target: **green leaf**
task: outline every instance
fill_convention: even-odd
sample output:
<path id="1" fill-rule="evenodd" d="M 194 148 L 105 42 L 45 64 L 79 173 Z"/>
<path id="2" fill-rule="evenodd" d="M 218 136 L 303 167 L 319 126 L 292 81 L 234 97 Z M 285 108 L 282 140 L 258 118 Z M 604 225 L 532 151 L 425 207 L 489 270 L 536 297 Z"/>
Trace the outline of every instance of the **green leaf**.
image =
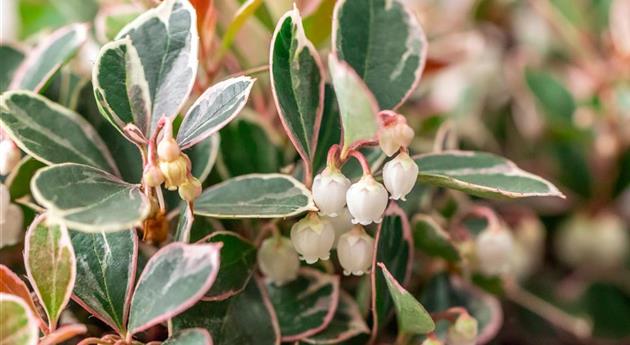
<path id="1" fill-rule="evenodd" d="M 123 28 L 117 35 L 118 40 L 128 37 L 136 51 L 139 61 L 141 74 L 146 82 L 149 94 L 148 113 L 148 118 L 143 119 L 146 137 L 152 133 L 159 119 L 163 116 L 173 117 L 177 114 L 186 101 L 191 90 L 196 77 L 198 61 L 197 62 L 199 40 L 197 30 L 195 10 L 187 0 L 166 0 L 156 7 L 145 12 Z M 132 64 L 139 63 L 133 59 Z"/>
<path id="2" fill-rule="evenodd" d="M 333 51 L 336 51 L 340 59 L 347 62 L 365 82 L 377 99 L 381 109 L 395 109 L 403 103 L 418 84 L 427 55 L 427 44 L 425 36 L 414 14 L 405 7 L 402 0 L 343 0 L 336 3 L 333 22 Z"/>
<path id="3" fill-rule="evenodd" d="M 58 69 L 70 59 L 85 41 L 87 37 L 87 26 L 83 24 L 74 24 L 60 29 L 45 38 L 27 57 L 22 63 L 15 73 L 9 89 L 24 89 L 36 92 L 40 91 L 52 77 Z"/>
<path id="4" fill-rule="evenodd" d="M 255 268 L 256 260 L 256 247 L 250 242 L 234 232 L 222 231 L 218 231 L 199 241 L 202 243 L 222 243 L 220 255 L 221 257 L 221 264 L 217 278 L 215 282 L 203 299 L 207 301 L 219 300 L 223 300 L 239 293 L 243 290 L 251 278 Z"/>
<path id="5" fill-rule="evenodd" d="M 455 189 L 477 196 L 487 198 L 515 198 L 535 196 L 556 196 L 564 198 L 564 196 L 554 185 L 540 177 L 520 169 L 512 162 L 504 158 L 488 153 L 472 151 L 458 151 L 454 150 L 418 155 L 413 157 L 420 170 L 419 175 L 420 181 L 431 185 Z"/>
<path id="6" fill-rule="evenodd" d="M 226 300 L 211 302 L 199 302 L 183 313 L 175 317 L 171 321 L 173 331 L 195 327 L 201 327 L 208 330 L 213 336 L 216 345 L 276 345 L 280 343 L 280 332 L 275 314 L 272 307 L 260 285 L 255 279 L 251 279 L 249 283 L 243 292 Z"/>
<path id="7" fill-rule="evenodd" d="M 11 200 L 16 200 L 29 194 L 30 192 L 31 179 L 37 171 L 46 165 L 29 156 L 25 156 L 11 172 L 4 183 L 9 186 L 10 196 L 11 194 Z"/>
<path id="8" fill-rule="evenodd" d="M 223 177 L 236 176 L 253 173 L 274 173 L 278 171 L 282 165 L 281 157 L 282 153 L 276 144 L 271 140 L 271 136 L 258 120 L 241 117 L 224 128 L 221 132 L 221 141 L 220 150 L 221 154 L 217 168 Z"/>
<path id="9" fill-rule="evenodd" d="M 54 330 L 61 312 L 69 301 L 75 283 L 76 271 L 76 259 L 66 226 L 54 224 L 43 215 L 35 219 L 29 228 L 25 236 L 24 257 L 25 268 L 32 286 L 36 293 L 41 304 L 44 308 L 48 317 L 49 328 Z"/>
<path id="10" fill-rule="evenodd" d="M 77 273 L 73 299 L 91 313 L 122 334 L 126 328 L 126 320 L 135 274 L 137 261 L 138 239 L 134 229 L 112 233 L 88 233 L 76 231 L 69 231 L 77 260 Z"/>
<path id="11" fill-rule="evenodd" d="M 575 100 L 571 94 L 561 82 L 551 75 L 542 71 L 538 71 L 531 69 L 526 69 L 524 77 L 527 84 L 543 111 L 554 124 L 559 125 L 572 123 L 572 116 L 576 109 Z"/>
<path id="12" fill-rule="evenodd" d="M 39 333 L 36 319 L 26 303 L 20 298 L 10 294 L 0 293 L 0 344 L 15 345 L 36 345 L 39 340 Z"/>
<path id="13" fill-rule="evenodd" d="M 219 218 L 276 218 L 293 216 L 308 211 L 316 210 L 310 191 L 301 183 L 290 176 L 279 174 L 249 174 L 230 179 L 206 189 L 195 202 L 195 214 L 203 216 Z"/>
<path id="14" fill-rule="evenodd" d="M 377 121 L 377 115 L 379 108 L 373 95 L 354 70 L 346 63 L 331 54 L 329 57 L 329 64 L 330 74 L 338 103 L 341 116 L 341 121 L 343 128 L 343 143 L 345 151 L 360 142 L 373 140 L 376 134 L 378 128 Z"/>
<path id="15" fill-rule="evenodd" d="M 186 329 L 179 331 L 173 335 L 161 344 L 163 345 L 213 345 L 212 339 L 210 335 L 207 330 L 200 328 L 192 328 L 190 329 Z"/>
<path id="16" fill-rule="evenodd" d="M 53 166 L 39 170 L 33 178 L 31 188 L 34 196 L 38 203 L 48 209 L 50 218 L 61 221 L 73 229 L 88 232 L 117 231 L 128 229 L 137 225 L 148 216 L 150 209 L 150 204 L 138 185 L 129 184 L 110 174 L 98 169 L 83 165 L 68 163 Z"/>
<path id="17" fill-rule="evenodd" d="M 66 163 L 73 163 L 84 164 L 118 174 L 118 170 L 107 147 L 90 124 L 79 115 L 70 110 L 50 101 L 44 97 L 28 91 L 9 91 L 0 96 L 0 123 L 3 128 L 22 150 L 39 160 L 47 164 Z"/>
<path id="18" fill-rule="evenodd" d="M 452 242 L 450 235 L 429 215 L 417 214 L 412 221 L 412 230 L 415 247 L 431 257 L 440 257 L 451 262 L 458 262 L 461 258 L 457 249 Z"/>
<path id="19" fill-rule="evenodd" d="M 218 154 L 221 140 L 220 135 L 216 133 L 198 143 L 194 146 L 184 151 L 187 154 L 191 161 L 191 173 L 203 183 L 206 179 L 212 170 L 216 161 Z"/>
<path id="20" fill-rule="evenodd" d="M 428 282 L 423 290 L 420 301 L 427 311 L 434 313 L 441 312 L 452 307 L 464 307 L 478 322 L 478 330 L 477 344 L 485 344 L 495 337 L 501 326 L 503 319 L 501 304 L 496 298 L 473 287 L 458 278 L 452 278 L 446 273 L 440 273 L 434 275 Z M 446 334 L 450 321 L 442 320 L 436 323 L 436 333 L 442 337 Z"/>
<path id="21" fill-rule="evenodd" d="M 386 268 L 384 264 L 379 262 L 378 265 L 386 281 L 389 292 L 394 302 L 398 321 L 399 332 L 409 334 L 426 334 L 432 332 L 435 328 L 435 324 L 429 314 L 419 302 L 405 289 L 399 283 Z"/>
<path id="22" fill-rule="evenodd" d="M 313 160 L 313 173 L 316 174 L 320 172 L 324 169 L 327 163 L 327 157 L 328 151 L 332 145 L 339 143 L 341 138 L 341 120 L 334 90 L 330 84 L 326 84 L 325 86 L 323 110 L 322 118 L 318 135 L 317 148 Z"/>
<path id="23" fill-rule="evenodd" d="M 171 243 L 154 254 L 146 265 L 139 279 L 132 299 L 128 325 L 129 332 L 133 334 L 140 332 L 169 319 L 189 308 L 197 302 L 208 290 L 215 280 L 219 267 L 219 255 L 220 245 L 212 244 L 198 244 L 192 245 L 180 243 Z"/>
<path id="24" fill-rule="evenodd" d="M 310 166 L 316 149 L 319 129 L 322 117 L 324 94 L 324 75 L 322 63 L 315 48 L 305 35 L 299 11 L 295 8 L 283 16 L 279 21 L 273 36 L 270 57 L 270 70 L 273 94 L 280 118 L 285 130 L 296 149 L 306 164 Z"/>
<path id="25" fill-rule="evenodd" d="M 315 46 L 319 47 L 327 41 L 331 34 L 332 20 L 335 2 L 337 0 L 321 0 L 316 10 L 312 11 L 309 15 L 304 18 L 303 23 L 306 36 L 309 37 Z"/>
<path id="26" fill-rule="evenodd" d="M 311 344 L 338 344 L 343 342 L 360 334 L 369 334 L 369 329 L 360 312 L 358 305 L 350 295 L 343 290 L 340 290 L 339 302 L 334 317 L 324 330 L 301 341 Z"/>
<path id="27" fill-rule="evenodd" d="M 130 4 L 113 4 L 102 8 L 101 8 L 94 19 L 95 25 L 94 24 L 95 35 L 102 43 L 114 40 L 118 32 L 126 25 L 142 13 L 140 9 Z"/>
<path id="28" fill-rule="evenodd" d="M 0 93 L 1 93 L 7 90 L 12 79 L 17 69 L 22 62 L 25 56 L 23 52 L 19 49 L 11 45 L 6 44 L 2 44 L 0 47 L 0 56 L 2 56 L 2 63 L 0 66 Z"/>
<path id="29" fill-rule="evenodd" d="M 394 306 L 394 301 L 390 295 L 385 277 L 376 268 L 376 263 L 383 263 L 396 281 L 406 284 L 410 278 L 413 258 L 413 242 L 407 217 L 404 212 L 396 204 L 392 203 L 385 212 L 385 216 L 377 231 L 375 238 L 375 249 L 372 270 L 370 275 L 372 287 L 372 314 L 374 322 L 372 329 L 372 336 L 375 337 L 378 331 L 383 328 L 386 324 Z"/>
<path id="30" fill-rule="evenodd" d="M 185 117 L 179 129 L 177 136 L 177 141 L 181 148 L 185 149 L 192 146 L 211 135 L 217 132 L 238 115 L 245 105 L 248 99 L 250 91 L 254 84 L 255 79 L 246 76 L 242 76 L 225 80 L 207 89 L 195 102 L 190 108 Z"/>
<path id="31" fill-rule="evenodd" d="M 296 279 L 279 287 L 269 280 L 266 284 L 268 294 L 278 318 L 283 342 L 296 341 L 313 335 L 326 328 L 334 316 L 339 297 L 339 277 L 325 274 L 311 268 L 303 268 Z"/>

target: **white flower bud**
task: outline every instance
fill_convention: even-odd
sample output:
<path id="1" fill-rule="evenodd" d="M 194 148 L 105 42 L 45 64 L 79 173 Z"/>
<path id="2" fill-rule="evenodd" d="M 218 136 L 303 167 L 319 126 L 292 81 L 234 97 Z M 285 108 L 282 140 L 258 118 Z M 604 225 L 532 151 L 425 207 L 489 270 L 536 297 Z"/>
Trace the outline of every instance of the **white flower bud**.
<path id="1" fill-rule="evenodd" d="M 0 248 L 1 248 L 19 243 L 22 237 L 23 213 L 21 209 L 18 205 L 5 203 L 0 207 L 2 208 L 1 212 L 4 213 L 4 218 L 2 222 L 0 222 Z"/>
<path id="2" fill-rule="evenodd" d="M 405 118 L 401 115 L 397 115 L 395 120 L 392 120 L 392 122 L 384 127 L 380 128 L 378 132 L 378 136 L 379 144 L 382 150 L 387 156 L 391 156 L 395 153 L 402 147 L 408 147 L 413 139 L 414 135 L 414 131 L 407 123 Z"/>
<path id="3" fill-rule="evenodd" d="M 335 232 L 335 241 L 332 248 L 336 248 L 340 236 L 347 232 L 351 230 L 353 226 L 352 222 L 352 218 L 347 208 L 348 207 L 344 207 L 340 213 L 336 217 L 322 216 L 322 219 L 328 221 L 332 225 Z"/>
<path id="4" fill-rule="evenodd" d="M 385 164 L 383 170 L 383 177 L 384 183 L 387 189 L 391 194 L 390 198 L 394 200 L 400 199 L 404 201 L 407 194 L 409 194 L 415 185 L 418 175 L 419 169 L 417 165 L 409 156 L 406 152 L 401 152 L 399 155 Z"/>
<path id="5" fill-rule="evenodd" d="M 291 230 L 291 239 L 294 247 L 304 260 L 309 264 L 315 263 L 319 259 L 325 260 L 329 259 L 330 251 L 334 242 L 335 236 L 335 232 L 331 224 L 327 221 L 322 220 L 317 214 L 312 213 L 294 224 Z"/>
<path id="6" fill-rule="evenodd" d="M 346 195 L 346 199 L 349 210 L 353 218 L 352 222 L 355 224 L 367 225 L 373 222 L 380 223 L 387 205 L 388 199 L 388 195 L 386 190 L 383 185 L 379 183 L 370 175 L 364 175 L 360 180 L 349 188 Z"/>
<path id="7" fill-rule="evenodd" d="M 150 187 L 156 187 L 161 185 L 164 181 L 164 176 L 161 171 L 157 166 L 153 165 L 148 165 L 143 174 L 143 178 L 146 185 Z"/>
<path id="8" fill-rule="evenodd" d="M 289 239 L 285 237 L 276 238 L 272 237 L 263 241 L 257 255 L 258 264 L 262 273 L 276 285 L 282 285 L 295 279 L 297 276 L 300 264 L 297 252 L 294 249 Z"/>
<path id="9" fill-rule="evenodd" d="M 10 203 L 11 199 L 10 198 L 10 194 L 9 190 L 6 185 L 2 184 L 0 184 L 0 224 L 5 222 L 7 218 L 8 211 L 8 207 Z"/>
<path id="10" fill-rule="evenodd" d="M 10 173 L 15 167 L 19 162 L 21 157 L 19 148 L 9 139 L 3 139 L 0 143 L 0 175 L 6 175 Z"/>
<path id="11" fill-rule="evenodd" d="M 196 178 L 192 176 L 179 186 L 179 194 L 182 199 L 186 201 L 190 202 L 196 199 L 200 195 L 202 191 L 202 187 L 200 181 Z"/>
<path id="12" fill-rule="evenodd" d="M 507 273 L 510 269 L 510 259 L 513 249 L 513 239 L 511 232 L 501 227 L 497 228 L 490 228 L 485 230 L 478 235 L 475 241 L 475 249 L 478 267 L 483 274 L 488 275 L 497 275 Z"/>
<path id="13" fill-rule="evenodd" d="M 453 325 L 449 326 L 447 333 L 447 339 L 446 341 L 448 345 L 475 345 L 478 332 L 478 324 L 476 319 L 467 313 L 461 313 Z"/>
<path id="14" fill-rule="evenodd" d="M 355 226 L 352 230 L 342 235 L 339 239 L 337 249 L 337 253 L 339 261 L 344 270 L 344 274 L 347 275 L 353 274 L 358 276 L 368 272 L 371 266 L 373 257 L 373 244 L 374 240 L 369 236 L 361 226 Z"/>
<path id="15" fill-rule="evenodd" d="M 165 180 L 165 187 L 170 190 L 176 190 L 178 186 L 185 182 L 187 179 L 189 168 L 188 160 L 183 154 L 179 156 L 179 158 L 171 162 L 165 161 L 160 161 L 159 166 Z"/>
<path id="16" fill-rule="evenodd" d="M 320 214 L 327 215 L 334 217 L 343 209 L 346 203 L 346 193 L 351 183 L 351 181 L 347 178 L 337 169 L 332 169 L 328 167 L 314 178 L 312 189 L 313 196 L 315 203 L 320 210 Z"/>

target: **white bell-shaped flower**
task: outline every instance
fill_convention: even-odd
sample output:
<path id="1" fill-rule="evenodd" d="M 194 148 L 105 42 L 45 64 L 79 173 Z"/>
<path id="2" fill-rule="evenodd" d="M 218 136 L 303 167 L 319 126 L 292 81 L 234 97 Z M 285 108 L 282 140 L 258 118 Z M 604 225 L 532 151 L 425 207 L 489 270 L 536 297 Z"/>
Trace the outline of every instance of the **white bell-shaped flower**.
<path id="1" fill-rule="evenodd" d="M 325 260 L 329 259 L 330 251 L 334 242 L 335 236 L 335 232 L 331 223 L 322 219 L 315 213 L 311 213 L 293 225 L 291 232 L 291 240 L 295 249 L 301 256 L 300 258 L 304 260 L 309 264 L 315 263 L 320 259 Z"/>
<path id="2" fill-rule="evenodd" d="M 22 239 L 23 213 L 18 205 L 3 202 L 0 212 L 4 214 L 1 222 L 0 220 L 0 248 L 18 243 Z"/>
<path id="3" fill-rule="evenodd" d="M 394 200 L 400 199 L 404 201 L 407 194 L 409 194 L 415 185 L 418 175 L 419 169 L 417 165 L 409 156 L 406 152 L 401 152 L 399 155 L 385 164 L 383 170 L 383 180 L 387 189 L 391 194 L 390 198 Z"/>
<path id="4" fill-rule="evenodd" d="M 10 173 L 15 167 L 19 163 L 21 156 L 19 148 L 14 144 L 12 140 L 6 138 L 0 141 L 0 175 L 6 175 Z"/>
<path id="5" fill-rule="evenodd" d="M 326 216 L 322 216 L 322 219 L 330 222 L 333 227 L 335 231 L 335 240 L 332 248 L 336 248 L 340 236 L 352 229 L 353 225 L 352 221 L 352 217 L 348 210 L 345 206 L 338 215 L 334 217 Z"/>
<path id="6" fill-rule="evenodd" d="M 361 275 L 368 272 L 372 264 L 373 254 L 373 246 L 374 240 L 365 231 L 362 227 L 357 225 L 348 232 L 342 235 L 339 239 L 337 249 L 337 253 L 339 261 L 344 270 L 344 275 Z"/>
<path id="7" fill-rule="evenodd" d="M 384 186 L 376 181 L 371 175 L 364 175 L 358 182 L 351 185 L 346 194 L 346 199 L 349 211 L 353 218 L 352 221 L 355 224 L 367 225 L 373 222 L 380 223 L 383 217 L 383 214 L 387 206 L 388 199 L 388 195 Z"/>
<path id="8" fill-rule="evenodd" d="M 489 275 L 498 275 L 508 273 L 511 267 L 510 262 L 514 244 L 511 232 L 501 227 L 490 228 L 483 231 L 478 235 L 475 241 L 475 251 L 479 270 L 484 274 Z"/>
<path id="9" fill-rule="evenodd" d="M 467 313 L 461 313 L 458 317 L 454 323 L 448 329 L 447 334 L 447 338 L 446 343 L 449 345 L 475 345 L 478 333 L 478 323 L 476 319 Z"/>
<path id="10" fill-rule="evenodd" d="M 293 280 L 297 277 L 300 264 L 297 252 L 294 249 L 289 239 L 285 237 L 272 237 L 263 241 L 257 255 L 258 264 L 262 273 L 276 285 L 282 285 Z"/>
<path id="11" fill-rule="evenodd" d="M 342 174 L 338 169 L 328 167 L 314 178 L 312 189 L 312 192 L 315 203 L 320 210 L 320 214 L 332 216 L 333 217 L 343 210 L 346 203 L 346 193 L 351 183 L 351 181 Z"/>

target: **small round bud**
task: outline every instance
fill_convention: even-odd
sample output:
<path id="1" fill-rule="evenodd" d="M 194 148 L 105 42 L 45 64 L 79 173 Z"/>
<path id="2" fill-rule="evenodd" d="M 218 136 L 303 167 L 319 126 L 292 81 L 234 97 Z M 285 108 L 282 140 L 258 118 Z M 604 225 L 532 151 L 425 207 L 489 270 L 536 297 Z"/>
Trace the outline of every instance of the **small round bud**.
<path id="1" fill-rule="evenodd" d="M 179 194 L 182 199 L 190 202 L 196 199 L 200 195 L 202 191 L 202 187 L 200 181 L 196 178 L 192 176 L 179 186 Z"/>
<path id="2" fill-rule="evenodd" d="M 19 163 L 21 156 L 19 148 L 14 144 L 12 140 L 8 139 L 3 139 L 0 143 L 0 175 L 6 175 L 10 173 L 15 167 Z"/>
<path id="3" fill-rule="evenodd" d="M 513 238 L 510 232 L 502 227 L 490 228 L 483 231 L 478 235 L 475 241 L 475 249 L 478 266 L 482 273 L 488 275 L 497 275 L 507 273 L 510 268 L 510 259 L 513 249 Z"/>
<path id="4" fill-rule="evenodd" d="M 418 175 L 419 169 L 417 165 L 409 156 L 406 152 L 401 152 L 399 155 L 385 164 L 383 170 L 383 180 L 387 189 L 391 194 L 390 198 L 394 200 L 400 199 L 404 201 L 407 194 L 409 194 L 415 185 Z"/>
<path id="5" fill-rule="evenodd" d="M 285 237 L 276 238 L 272 237 L 263 241 L 257 255 L 258 264 L 263 274 L 275 284 L 279 286 L 294 280 L 297 276 L 300 265 L 298 255 L 291 244 L 291 241 Z"/>
<path id="6" fill-rule="evenodd" d="M 164 176 L 159 168 L 152 164 L 146 167 L 143 176 L 144 182 L 147 186 L 152 187 L 157 187 L 161 185 L 164 181 Z"/>
<path id="7" fill-rule="evenodd" d="M 346 199 L 349 211 L 353 218 L 352 222 L 355 224 L 367 225 L 373 222 L 380 223 L 387 205 L 388 199 L 387 190 L 370 175 L 364 175 L 360 180 L 349 188 L 346 195 Z"/>
<path id="8" fill-rule="evenodd" d="M 352 230 L 342 235 L 339 239 L 337 249 L 337 253 L 340 263 L 344 270 L 344 274 L 347 275 L 353 274 L 358 276 L 368 272 L 372 264 L 373 254 L 373 244 L 374 240 L 369 236 L 361 226 L 355 226 Z"/>
<path id="9" fill-rule="evenodd" d="M 340 236 L 347 232 L 351 230 L 353 226 L 352 222 L 352 218 L 347 208 L 348 207 L 344 207 L 340 213 L 336 217 L 322 216 L 322 219 L 328 221 L 332 225 L 335 232 L 335 241 L 332 248 L 336 248 Z"/>
<path id="10" fill-rule="evenodd" d="M 420 344 L 423 345 L 444 345 L 444 342 L 443 342 L 439 339 L 435 337 L 428 337 Z"/>
<path id="11" fill-rule="evenodd" d="M 328 221 L 324 221 L 316 214 L 312 213 L 294 224 L 291 230 L 291 240 L 296 251 L 301 255 L 301 259 L 305 260 L 309 264 L 315 263 L 319 259 L 328 260 L 335 237 L 335 233 L 333 227 Z"/>
<path id="12" fill-rule="evenodd" d="M 477 337 L 478 331 L 478 324 L 476 319 L 467 313 L 461 313 L 453 325 L 449 326 L 447 333 L 447 339 L 446 341 L 448 345 L 475 345 Z"/>
<path id="13" fill-rule="evenodd" d="M 176 160 L 180 155 L 181 152 L 179 146 L 173 137 L 172 130 L 172 123 L 170 118 L 166 117 L 165 124 L 162 133 L 162 138 L 158 144 L 157 151 L 158 156 L 161 160 L 169 162 Z"/>
<path id="14" fill-rule="evenodd" d="M 18 205 L 5 203 L 0 206 L 3 215 L 3 221 L 0 222 L 0 248 L 18 243 L 22 238 L 23 213 L 21 208 Z"/>
<path id="15" fill-rule="evenodd" d="M 351 183 L 351 181 L 347 178 L 338 170 L 327 167 L 319 174 L 314 179 L 312 189 L 313 196 L 315 203 L 320 210 L 320 214 L 327 215 L 334 217 L 343 209 L 346 203 L 346 193 Z"/>
<path id="16" fill-rule="evenodd" d="M 185 182 L 187 179 L 189 167 L 188 161 L 184 155 L 180 155 L 178 159 L 170 162 L 166 161 L 160 161 L 159 166 L 165 180 L 165 187 L 170 190 L 176 190 L 178 186 Z"/>
<path id="17" fill-rule="evenodd" d="M 382 150 L 387 156 L 391 156 L 395 153 L 402 147 L 407 148 L 413 139 L 414 135 L 414 130 L 408 125 L 404 116 L 397 114 L 386 120 L 387 122 L 384 126 L 380 128 L 377 134 L 378 136 L 379 144 Z"/>

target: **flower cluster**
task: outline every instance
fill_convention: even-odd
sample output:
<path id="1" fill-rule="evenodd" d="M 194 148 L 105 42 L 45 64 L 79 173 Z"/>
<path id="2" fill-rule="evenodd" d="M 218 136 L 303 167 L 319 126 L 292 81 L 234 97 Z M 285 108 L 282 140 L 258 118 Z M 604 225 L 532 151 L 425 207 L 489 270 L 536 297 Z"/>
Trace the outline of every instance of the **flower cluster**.
<path id="1" fill-rule="evenodd" d="M 191 174 L 191 162 L 187 155 L 181 151 L 179 146 L 173 137 L 171 120 L 165 117 L 165 123 L 162 132 L 162 137 L 157 146 L 157 163 L 153 158 L 153 153 L 150 148 L 149 162 L 145 168 L 143 175 L 144 183 L 149 187 L 157 187 L 164 183 L 166 188 L 173 191 L 178 190 L 181 198 L 189 202 L 193 201 L 201 194 L 202 188 L 200 181 Z"/>

